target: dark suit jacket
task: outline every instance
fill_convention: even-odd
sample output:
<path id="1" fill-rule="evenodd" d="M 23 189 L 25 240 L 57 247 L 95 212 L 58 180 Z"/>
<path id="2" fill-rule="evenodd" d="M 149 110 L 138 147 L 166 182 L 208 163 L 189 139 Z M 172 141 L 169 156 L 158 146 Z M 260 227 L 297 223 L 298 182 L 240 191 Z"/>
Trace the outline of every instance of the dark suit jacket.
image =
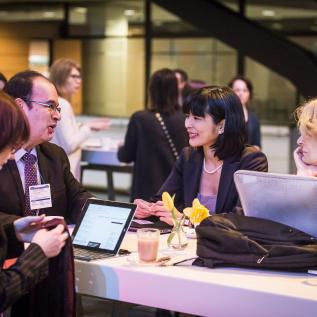
<path id="1" fill-rule="evenodd" d="M 50 316 L 59 317 L 74 316 L 74 302 L 72 294 L 74 290 L 74 278 L 65 286 L 65 282 L 68 282 L 69 272 L 73 274 L 71 271 L 73 263 L 73 259 L 71 255 L 71 240 L 64 248 L 62 253 L 58 256 L 49 260 L 49 277 L 45 279 L 34 287 L 30 293 L 22 297 L 12 308 L 11 315 L 15 317 L 19 316 L 30 317 L 35 316 L 39 317 Z M 76 223 L 84 202 L 92 195 L 85 190 L 77 181 L 70 172 L 70 167 L 68 159 L 63 149 L 56 145 L 46 142 L 36 147 L 39 167 L 42 181 L 51 185 L 52 207 L 43 209 L 39 212 L 52 216 L 54 215 L 63 216 L 69 223 Z M 4 211 L 9 214 L 22 216 L 24 212 L 25 201 L 23 189 L 20 176 L 15 161 L 10 160 L 3 168 L 0 172 L 0 210 Z M 64 254 L 66 254 L 67 260 L 65 260 Z M 63 294 L 69 294 L 69 296 L 63 296 Z M 22 264 L 28 260 L 24 259 Z M 57 300 L 59 305 L 55 304 Z M 34 312 L 36 308 L 36 315 Z"/>
<path id="2" fill-rule="evenodd" d="M 133 179 L 131 193 L 131 202 L 136 198 L 141 198 L 147 200 L 157 192 L 171 171 L 175 161 L 171 148 L 161 126 L 153 112 L 147 111 L 140 111 L 133 114 L 129 122 L 124 144 L 118 151 L 118 159 L 123 162 L 129 163 L 134 161 Z M 173 142 L 179 154 L 184 147 L 188 145 L 188 135 L 184 126 L 185 117 L 181 110 L 170 115 L 161 114 L 167 129 Z"/>
<path id="3" fill-rule="evenodd" d="M 179 159 L 176 163 L 171 173 L 167 179 L 153 199 L 154 200 L 161 200 L 161 196 L 164 191 L 167 191 L 171 196 L 175 194 L 175 198 L 174 202 L 179 211 L 181 211 L 186 207 L 191 207 L 193 199 L 196 198 L 199 191 L 200 182 L 203 165 L 203 153 L 204 152 L 187 147 L 183 151 Z M 234 172 L 241 169 L 260 171 L 268 171 L 268 165 L 266 156 L 261 152 L 252 147 L 246 147 L 241 157 L 232 157 L 224 160 L 219 185 L 216 204 L 216 213 L 228 212 L 232 212 L 238 204 L 239 197 L 234 183 L 233 176 Z"/>
<path id="4" fill-rule="evenodd" d="M 4 310 L 33 288 L 40 281 L 47 277 L 48 273 L 48 259 L 44 254 L 41 248 L 36 244 L 31 244 L 27 250 L 21 255 L 13 266 L 6 270 L 2 270 L 2 266 L 5 259 L 8 258 L 17 256 L 21 250 L 21 244 L 16 238 L 14 228 L 12 222 L 18 217 L 0 214 L 0 296 L 0 312 L 4 311 Z"/>
<path id="5" fill-rule="evenodd" d="M 260 147 L 261 149 L 261 138 L 260 125 L 259 120 L 255 113 L 251 111 L 248 111 L 247 131 L 248 140 L 248 144 L 252 145 L 256 145 Z"/>
<path id="6" fill-rule="evenodd" d="M 71 173 L 68 159 L 63 149 L 56 145 L 47 142 L 37 146 L 37 153 L 39 166 L 42 182 L 49 183 L 51 187 L 52 201 L 52 208 L 41 209 L 40 213 L 44 213 L 51 216 L 54 215 L 63 216 L 68 223 L 75 223 L 79 215 L 83 205 L 87 198 L 93 196 L 85 190 L 76 180 Z M 10 160 L 5 164 L 0 172 L 0 210 L 4 211 L 9 214 L 23 216 L 25 203 L 24 193 L 22 184 L 18 169 L 14 160 Z"/>

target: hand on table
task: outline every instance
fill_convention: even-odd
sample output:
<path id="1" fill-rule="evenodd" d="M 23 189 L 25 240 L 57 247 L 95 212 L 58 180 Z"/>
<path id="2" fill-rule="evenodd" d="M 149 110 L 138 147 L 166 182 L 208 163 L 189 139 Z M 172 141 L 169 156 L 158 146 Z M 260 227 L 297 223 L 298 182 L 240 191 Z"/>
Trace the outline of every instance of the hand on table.
<path id="1" fill-rule="evenodd" d="M 137 206 L 135 214 L 136 217 L 141 219 L 146 218 L 152 215 L 151 207 L 153 203 L 145 201 L 146 200 L 140 199 L 135 199 L 134 202 Z"/>
<path id="2" fill-rule="evenodd" d="M 153 204 L 151 207 L 152 214 L 153 214 L 158 217 L 161 221 L 165 222 L 170 225 L 173 225 L 172 214 L 172 213 L 165 208 L 162 201 L 156 201 L 158 202 L 154 203 Z M 181 218 L 182 214 L 178 212 L 177 213 L 177 218 Z"/>

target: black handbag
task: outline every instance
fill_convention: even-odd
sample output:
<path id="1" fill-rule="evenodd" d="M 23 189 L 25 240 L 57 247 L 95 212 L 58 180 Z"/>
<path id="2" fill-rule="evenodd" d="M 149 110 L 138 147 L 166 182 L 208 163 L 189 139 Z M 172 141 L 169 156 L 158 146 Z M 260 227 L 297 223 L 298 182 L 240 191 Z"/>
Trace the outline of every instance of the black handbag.
<path id="1" fill-rule="evenodd" d="M 301 231 L 283 224 L 264 219 L 228 213 L 229 214 L 220 214 L 211 216 L 203 220 L 200 225 L 196 228 L 197 238 L 197 253 L 198 257 L 192 265 L 205 266 L 210 268 L 227 266 L 238 267 L 255 268 L 294 271 L 306 271 L 309 269 L 317 267 L 317 239 Z"/>

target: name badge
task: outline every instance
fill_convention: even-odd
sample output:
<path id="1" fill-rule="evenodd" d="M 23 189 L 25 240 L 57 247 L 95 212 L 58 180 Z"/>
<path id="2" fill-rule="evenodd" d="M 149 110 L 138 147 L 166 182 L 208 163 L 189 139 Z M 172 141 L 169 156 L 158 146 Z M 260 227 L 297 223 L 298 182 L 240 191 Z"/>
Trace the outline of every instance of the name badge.
<path id="1" fill-rule="evenodd" d="M 40 184 L 42 185 L 38 185 L 30 186 L 29 188 L 30 206 L 31 210 L 52 207 L 51 193 L 50 188 L 50 184 Z"/>

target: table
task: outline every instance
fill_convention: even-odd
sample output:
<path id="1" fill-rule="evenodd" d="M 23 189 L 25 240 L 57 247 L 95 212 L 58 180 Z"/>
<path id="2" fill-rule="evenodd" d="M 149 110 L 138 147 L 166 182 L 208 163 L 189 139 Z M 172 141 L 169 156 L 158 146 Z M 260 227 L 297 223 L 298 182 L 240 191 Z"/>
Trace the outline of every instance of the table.
<path id="1" fill-rule="evenodd" d="M 236 316 L 251 317 L 264 317 L 273 316 L 284 317 L 299 316 L 308 317 L 316 315 L 317 307 L 317 276 L 301 273 L 289 273 L 232 268 L 225 268 L 211 269 L 189 266 L 169 266 L 165 267 L 151 266 L 141 266 L 129 263 L 126 256 L 90 262 L 75 261 L 76 277 L 76 288 L 78 293 L 110 299 L 167 309 L 196 315 L 220 317 Z M 128 233 L 124 239 L 122 247 L 133 251 L 132 256 L 136 257 L 136 234 Z M 195 253 L 196 239 L 191 239 L 190 244 L 186 252 L 189 257 Z M 166 251 L 166 235 L 162 235 L 160 244 L 162 252 Z"/>
<path id="2" fill-rule="evenodd" d="M 83 178 L 83 174 L 85 170 L 97 170 L 106 172 L 107 178 L 107 184 L 108 200 L 115 200 L 115 192 L 113 180 L 113 172 L 128 173 L 133 173 L 133 165 L 119 162 L 117 158 L 117 151 L 120 140 L 115 140 L 108 138 L 102 138 L 100 139 L 90 139 L 83 145 L 82 152 L 81 181 Z"/>

